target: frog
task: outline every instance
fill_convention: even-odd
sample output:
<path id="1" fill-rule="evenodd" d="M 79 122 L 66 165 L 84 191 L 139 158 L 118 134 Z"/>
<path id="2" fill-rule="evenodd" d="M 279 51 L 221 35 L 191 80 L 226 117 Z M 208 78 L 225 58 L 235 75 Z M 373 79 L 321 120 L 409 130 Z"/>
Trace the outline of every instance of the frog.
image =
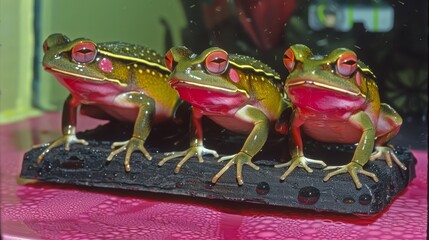
<path id="1" fill-rule="evenodd" d="M 111 146 L 114 150 L 107 156 L 107 161 L 111 161 L 118 154 L 125 151 L 124 167 L 126 172 L 131 171 L 131 154 L 136 151 L 141 151 L 147 160 L 151 160 L 152 156 L 144 145 L 152 127 L 168 121 L 179 122 L 177 112 L 183 102 L 179 97 L 177 93 L 168 83 L 169 70 L 164 64 L 163 56 L 148 47 L 124 42 L 111 42 L 97 43 L 87 38 L 78 38 L 71 41 L 66 35 L 59 33 L 49 35 L 43 44 L 44 54 L 42 64 L 45 70 L 54 75 L 59 82 L 68 89 L 70 93 L 64 103 L 62 114 L 62 136 L 50 143 L 37 158 L 36 162 L 40 164 L 51 149 L 64 144 L 66 151 L 70 150 L 70 144 L 79 144 L 88 145 L 87 141 L 76 137 L 77 116 L 79 112 L 92 117 L 102 119 L 113 119 L 134 124 L 132 136 L 128 141 L 113 142 Z"/>
<path id="2" fill-rule="evenodd" d="M 340 48 L 333 50 L 328 56 L 314 55 L 306 45 L 296 44 L 285 50 L 283 62 L 289 73 L 285 81 L 284 89 L 292 103 L 293 109 L 290 122 L 289 139 L 290 149 L 292 160 L 274 166 L 278 168 L 289 167 L 280 179 L 285 180 L 295 168 L 301 167 L 311 174 L 313 170 L 306 164 L 310 163 L 322 165 L 326 171 L 333 170 L 322 179 L 326 181 L 339 174 L 349 173 L 357 189 L 363 188 L 358 174 L 366 175 L 378 183 L 378 177 L 373 173 L 368 171 L 363 168 L 368 161 L 373 161 L 379 158 L 385 160 L 388 166 L 392 167 L 394 161 L 401 169 L 406 170 L 405 165 L 399 161 L 392 146 L 387 143 L 399 132 L 402 122 L 401 116 L 389 105 L 381 102 L 375 75 L 363 62 L 358 59 L 355 52 L 346 48 Z M 357 144 L 352 160 L 348 164 L 340 166 L 327 166 L 325 162 L 304 157 L 301 131 L 312 139 L 322 142 L 345 144 Z"/>
<path id="3" fill-rule="evenodd" d="M 236 180 L 238 185 L 242 185 L 244 181 L 242 170 L 245 164 L 257 171 L 260 167 L 252 162 L 253 157 L 259 152 L 264 145 L 271 130 L 285 135 L 288 129 L 287 122 L 281 116 L 291 106 L 282 89 L 280 75 L 267 65 L 251 57 L 237 54 L 228 54 L 225 50 L 218 47 L 212 47 L 205 50 L 200 54 L 196 54 L 186 47 L 178 46 L 170 49 L 165 56 L 166 65 L 171 71 L 169 82 L 172 88 L 177 91 L 181 99 L 191 104 L 190 147 L 184 151 L 171 153 L 159 162 L 158 166 L 163 166 L 166 162 L 179 157 L 183 157 L 181 161 L 176 165 L 175 172 L 178 173 L 183 165 L 192 157 L 196 155 L 199 162 L 204 162 L 203 155 L 212 155 L 218 159 L 219 155 L 216 150 L 204 148 L 203 137 L 203 130 L 201 120 L 204 115 L 222 127 L 235 133 L 248 135 L 240 151 L 235 154 L 221 157 L 218 162 L 228 161 L 220 171 L 210 180 L 214 185 L 231 166 L 236 165 Z"/>

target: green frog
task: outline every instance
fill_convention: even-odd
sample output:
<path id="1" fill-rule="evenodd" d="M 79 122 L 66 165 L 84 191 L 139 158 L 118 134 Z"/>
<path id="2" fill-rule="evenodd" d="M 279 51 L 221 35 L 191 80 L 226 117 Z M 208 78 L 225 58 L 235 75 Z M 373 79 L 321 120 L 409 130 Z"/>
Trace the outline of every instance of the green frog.
<path id="1" fill-rule="evenodd" d="M 206 116 L 221 126 L 231 131 L 248 135 L 243 147 L 237 154 L 221 157 L 218 162 L 230 160 L 212 179 L 212 183 L 216 183 L 221 176 L 232 166 L 236 164 L 236 180 L 239 185 L 243 185 L 242 169 L 245 164 L 256 170 L 260 169 L 256 164 L 252 163 L 252 159 L 260 150 L 266 142 L 270 129 L 274 129 L 284 134 L 287 129 L 285 121 L 279 121 L 284 110 L 289 107 L 289 102 L 280 85 L 280 77 L 274 70 L 261 62 L 250 57 L 233 54 L 228 54 L 225 50 L 215 47 L 207 49 L 198 55 L 185 47 L 173 47 L 165 56 L 166 65 L 171 71 L 169 83 L 179 94 L 182 99 L 192 105 L 192 116 L 190 148 L 184 151 L 173 153 L 159 162 L 159 167 L 171 159 L 184 156 L 182 160 L 177 164 L 175 171 L 177 173 L 185 162 L 189 160 L 192 156 L 197 155 L 199 162 L 203 162 L 203 155 L 208 153 L 218 158 L 218 152 L 205 148 L 203 144 L 203 132 L 201 124 L 201 116 Z"/>
<path id="2" fill-rule="evenodd" d="M 70 94 L 64 104 L 62 115 L 62 136 L 51 143 L 38 157 L 37 162 L 41 163 L 45 155 L 53 148 L 65 143 L 65 149 L 69 150 L 71 144 L 77 143 L 87 145 L 87 141 L 76 137 L 77 114 L 80 107 L 82 113 L 96 118 L 107 119 L 114 119 L 135 123 L 131 139 L 123 142 L 113 142 L 112 148 L 119 147 L 108 156 L 107 160 L 111 161 L 118 153 L 126 151 L 124 165 L 126 171 L 131 171 L 130 162 L 131 154 L 135 151 L 141 151 L 149 161 L 152 157 L 144 146 L 145 141 L 150 133 L 152 126 L 175 118 L 175 114 L 182 101 L 175 90 L 169 86 L 168 81 L 169 69 L 164 65 L 163 56 L 152 50 L 142 46 L 120 42 L 96 43 L 86 38 L 79 38 L 72 41 L 63 34 L 52 34 L 45 41 L 43 46 L 44 50 L 43 67 L 57 78 L 59 82 L 69 90 Z"/>
<path id="3" fill-rule="evenodd" d="M 396 156 L 392 147 L 386 144 L 399 132 L 402 122 L 402 118 L 394 109 L 385 103 L 381 103 L 378 90 L 373 72 L 357 58 L 356 53 L 348 49 L 340 48 L 333 51 L 328 56 L 313 55 L 310 49 L 303 45 L 294 45 L 285 51 L 283 62 L 290 73 L 285 82 L 285 90 L 293 105 L 290 127 L 290 144 L 292 160 L 286 163 L 277 165 L 275 167 L 290 167 L 281 177 L 282 181 L 297 167 L 302 167 L 309 172 L 313 172 L 306 163 L 314 163 L 326 166 L 322 161 L 306 158 L 303 152 L 303 145 L 301 137 L 301 130 L 317 141 L 339 143 L 358 144 L 351 162 L 343 166 L 331 166 L 324 169 L 327 170 L 337 169 L 325 175 L 324 182 L 337 174 L 349 173 L 358 189 L 362 187 L 358 174 L 363 174 L 378 182 L 378 177 L 374 173 L 364 170 L 363 166 L 370 160 L 384 158 L 390 168 L 393 161 L 403 169 L 407 169 Z"/>

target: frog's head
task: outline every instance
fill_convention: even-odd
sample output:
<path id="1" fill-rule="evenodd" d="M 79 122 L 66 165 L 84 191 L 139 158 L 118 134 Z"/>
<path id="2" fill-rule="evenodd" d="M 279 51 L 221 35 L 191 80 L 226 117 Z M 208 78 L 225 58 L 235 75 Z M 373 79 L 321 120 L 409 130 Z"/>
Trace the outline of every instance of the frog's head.
<path id="1" fill-rule="evenodd" d="M 110 82 L 119 85 L 124 85 L 122 80 L 114 78 L 112 72 L 114 68 L 114 64 L 108 56 L 99 50 L 96 43 L 88 39 L 83 38 L 79 38 L 72 41 L 69 38 L 62 34 L 57 33 L 49 36 L 43 44 L 44 56 L 42 63 L 46 71 L 47 71 L 53 74 L 60 80 L 83 80 L 95 82 Z"/>
<path id="2" fill-rule="evenodd" d="M 326 56 L 314 55 L 309 48 L 303 45 L 294 45 L 285 51 L 283 61 L 290 74 L 286 80 L 285 89 L 295 106 L 306 106 L 315 109 L 331 109 L 336 108 L 340 105 L 345 108 L 350 109 L 356 108 L 365 102 L 367 89 L 366 80 L 368 76 L 373 77 L 372 73 L 366 68 L 362 68 L 363 63 L 359 62 L 355 53 L 349 49 L 341 48 L 335 50 Z"/>
<path id="3" fill-rule="evenodd" d="M 249 94 L 244 89 L 240 80 L 239 75 L 235 69 L 231 67 L 228 53 L 222 49 L 215 47 L 207 49 L 198 56 L 185 47 L 174 47 L 166 53 L 165 59 L 166 65 L 171 71 L 170 78 L 170 85 L 177 90 L 182 99 L 201 109 L 206 111 L 227 112 L 241 106 L 243 102 L 249 98 Z"/>
<path id="4" fill-rule="evenodd" d="M 52 74 L 75 96 L 79 95 L 81 98 L 86 99 L 94 98 L 94 94 L 108 95 L 119 91 L 127 85 L 125 80 L 120 78 L 121 74 L 116 74 L 124 67 L 112 60 L 111 56 L 98 48 L 96 43 L 88 39 L 80 38 L 72 41 L 64 35 L 56 33 L 49 36 L 43 44 L 44 56 L 42 64 L 46 71 Z M 116 68 L 116 73 L 112 71 Z"/>

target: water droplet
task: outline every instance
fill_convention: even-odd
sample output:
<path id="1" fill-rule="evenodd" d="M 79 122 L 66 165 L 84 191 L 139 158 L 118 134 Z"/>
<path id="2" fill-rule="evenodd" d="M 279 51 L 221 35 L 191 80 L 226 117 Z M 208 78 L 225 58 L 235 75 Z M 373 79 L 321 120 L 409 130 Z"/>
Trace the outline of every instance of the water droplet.
<path id="1" fill-rule="evenodd" d="M 346 204 L 351 204 L 355 203 L 355 199 L 351 197 L 346 197 L 343 199 L 343 203 Z"/>
<path id="2" fill-rule="evenodd" d="M 51 171 L 53 167 L 51 163 L 49 162 L 45 165 L 44 169 L 46 172 L 50 172 Z"/>
<path id="3" fill-rule="evenodd" d="M 387 189 L 387 193 L 390 197 L 391 196 L 395 195 L 396 190 L 394 185 L 393 184 L 389 184 L 388 188 Z"/>
<path id="4" fill-rule="evenodd" d="M 352 145 L 347 145 L 346 148 L 346 150 L 350 150 L 348 151 L 353 150 L 356 148 Z"/>
<path id="5" fill-rule="evenodd" d="M 320 196 L 320 191 L 316 188 L 311 186 L 307 186 L 300 189 L 298 197 L 298 202 L 305 205 L 311 205 L 315 204 L 318 200 Z"/>
<path id="6" fill-rule="evenodd" d="M 175 186 L 177 187 L 175 188 L 182 188 L 184 186 L 183 182 L 176 182 Z"/>
<path id="7" fill-rule="evenodd" d="M 68 169 L 75 169 L 84 168 L 84 160 L 82 160 L 79 158 L 75 156 L 72 156 L 66 160 L 66 161 L 60 164 L 61 168 Z"/>
<path id="8" fill-rule="evenodd" d="M 363 194 L 359 196 L 359 203 L 362 205 L 366 205 L 370 204 L 372 200 L 372 196 L 368 194 Z"/>
<path id="9" fill-rule="evenodd" d="M 268 183 L 265 182 L 261 182 L 257 184 L 256 189 L 256 193 L 260 195 L 265 195 L 269 193 L 270 189 L 270 187 Z"/>
<path id="10" fill-rule="evenodd" d="M 211 181 L 206 181 L 205 184 L 205 188 L 208 189 L 212 189 L 214 185 Z"/>
<path id="11" fill-rule="evenodd" d="M 404 154 L 404 148 L 400 147 L 397 147 L 393 150 L 395 150 L 396 154 L 400 155 Z"/>

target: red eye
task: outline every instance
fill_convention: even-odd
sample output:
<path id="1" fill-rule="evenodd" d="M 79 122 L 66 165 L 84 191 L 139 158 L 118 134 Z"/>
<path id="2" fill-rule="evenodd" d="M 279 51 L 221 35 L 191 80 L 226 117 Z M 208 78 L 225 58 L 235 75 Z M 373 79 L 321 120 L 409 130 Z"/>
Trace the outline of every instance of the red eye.
<path id="1" fill-rule="evenodd" d="M 173 70 L 177 64 L 177 62 L 175 62 L 171 51 L 170 49 L 166 54 L 164 60 L 165 60 L 165 64 L 167 68 L 171 71 L 173 71 Z"/>
<path id="2" fill-rule="evenodd" d="M 283 59 L 283 62 L 285 66 L 288 70 L 290 72 L 294 69 L 295 63 L 295 57 L 293 52 L 291 48 L 290 48 L 285 51 Z"/>
<path id="3" fill-rule="evenodd" d="M 45 40 L 43 44 L 43 52 L 45 53 L 49 50 L 49 46 L 47 40 Z"/>
<path id="4" fill-rule="evenodd" d="M 354 73 L 357 67 L 357 56 L 353 53 L 346 53 L 342 55 L 341 55 L 337 61 L 336 67 L 339 74 L 345 77 L 348 77 Z"/>
<path id="5" fill-rule="evenodd" d="M 213 74 L 220 74 L 224 73 L 228 66 L 228 55 L 226 52 L 222 51 L 217 51 L 210 53 L 206 58 L 205 63 L 207 71 Z"/>
<path id="6" fill-rule="evenodd" d="M 74 46 L 72 50 L 72 57 L 76 62 L 81 63 L 88 63 L 92 62 L 95 58 L 97 54 L 97 50 L 95 44 L 91 42 L 81 42 Z"/>

